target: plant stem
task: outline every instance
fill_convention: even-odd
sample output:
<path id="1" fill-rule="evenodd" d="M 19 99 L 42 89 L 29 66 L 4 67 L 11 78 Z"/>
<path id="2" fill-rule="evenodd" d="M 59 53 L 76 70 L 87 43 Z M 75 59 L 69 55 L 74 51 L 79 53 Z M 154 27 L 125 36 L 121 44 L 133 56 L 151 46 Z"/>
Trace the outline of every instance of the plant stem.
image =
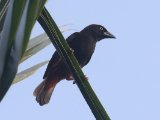
<path id="1" fill-rule="evenodd" d="M 49 37 L 51 41 L 57 50 L 59 54 L 63 59 L 67 67 L 68 67 L 72 74 L 79 88 L 87 103 L 92 111 L 97 120 L 110 120 L 110 119 L 104 108 L 100 102 L 86 78 L 79 65 L 76 59 L 70 49 L 62 34 L 61 33 L 56 24 L 50 15 L 46 8 L 44 8 L 39 18 L 38 17 L 38 21 L 41 25 Z"/>

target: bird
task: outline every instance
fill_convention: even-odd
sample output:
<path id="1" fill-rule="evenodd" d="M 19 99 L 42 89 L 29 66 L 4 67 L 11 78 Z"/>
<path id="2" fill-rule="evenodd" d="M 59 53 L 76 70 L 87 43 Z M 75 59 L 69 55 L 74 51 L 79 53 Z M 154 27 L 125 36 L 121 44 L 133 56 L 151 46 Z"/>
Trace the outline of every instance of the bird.
<path id="1" fill-rule="evenodd" d="M 81 68 L 88 64 L 95 50 L 96 44 L 98 42 L 106 38 L 116 38 L 114 35 L 109 32 L 106 28 L 101 25 L 97 24 L 90 24 L 79 32 L 75 32 L 69 36 L 66 40 L 73 53 L 77 60 Z M 69 80 L 73 80 L 72 74 L 70 72 L 63 61 L 62 57 L 59 55 L 57 51 L 55 51 L 51 58 L 49 62 L 46 70 L 43 77 L 43 80 L 38 86 L 33 93 L 36 98 L 36 101 L 40 104 L 38 105 L 42 106 L 49 103 L 51 97 L 54 89 L 57 84 L 58 83 L 62 80 L 64 79 Z"/>

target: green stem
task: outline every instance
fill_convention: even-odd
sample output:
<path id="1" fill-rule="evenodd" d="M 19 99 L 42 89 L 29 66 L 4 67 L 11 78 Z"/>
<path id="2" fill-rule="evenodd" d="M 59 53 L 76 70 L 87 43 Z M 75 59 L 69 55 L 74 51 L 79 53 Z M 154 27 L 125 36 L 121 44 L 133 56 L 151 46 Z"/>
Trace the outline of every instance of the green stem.
<path id="1" fill-rule="evenodd" d="M 66 64 L 66 65 L 70 70 L 80 90 L 86 101 L 93 113 L 97 120 L 110 120 L 110 119 L 101 103 L 100 102 L 98 98 L 94 92 L 82 71 L 76 59 L 70 49 L 62 34 L 61 33 L 56 24 L 46 9 L 45 7 L 42 12 L 42 13 L 38 19 L 39 22 L 49 37 L 51 41 L 57 50 L 60 55 L 61 55 L 63 59 Z"/>

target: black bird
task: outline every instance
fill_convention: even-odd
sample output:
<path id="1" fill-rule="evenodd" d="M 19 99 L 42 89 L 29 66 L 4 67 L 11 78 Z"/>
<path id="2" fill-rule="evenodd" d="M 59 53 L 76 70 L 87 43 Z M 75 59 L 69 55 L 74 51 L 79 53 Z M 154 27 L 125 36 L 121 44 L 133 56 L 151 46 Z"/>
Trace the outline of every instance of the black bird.
<path id="1" fill-rule="evenodd" d="M 90 60 L 92 55 L 94 52 L 96 45 L 97 42 L 105 38 L 114 38 L 116 37 L 109 32 L 108 32 L 106 28 L 100 25 L 94 24 L 93 24 L 86 27 L 81 31 L 80 32 L 76 32 L 70 35 L 66 40 L 70 47 L 75 52 L 73 52 L 79 63 L 82 68 L 86 65 L 87 65 Z M 69 80 L 73 80 L 70 72 L 65 65 L 65 64 L 62 59 L 59 55 L 57 51 L 53 54 L 53 55 L 50 61 L 43 77 L 44 81 L 35 89 L 34 94 L 36 97 L 36 101 L 41 105 L 48 104 L 52 94 L 52 93 L 57 83 L 63 79 Z"/>

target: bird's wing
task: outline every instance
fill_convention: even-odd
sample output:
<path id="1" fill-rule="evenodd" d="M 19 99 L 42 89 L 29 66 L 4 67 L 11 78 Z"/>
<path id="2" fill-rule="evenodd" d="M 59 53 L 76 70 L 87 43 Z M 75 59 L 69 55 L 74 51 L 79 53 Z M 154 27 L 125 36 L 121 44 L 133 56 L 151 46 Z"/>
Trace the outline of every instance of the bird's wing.
<path id="1" fill-rule="evenodd" d="M 79 42 L 79 40 L 83 39 L 81 37 L 83 36 L 78 32 L 74 32 L 76 33 L 71 34 L 66 40 L 70 47 L 71 48 L 74 50 L 75 50 L 79 49 L 77 48 L 80 47 Z M 74 51 L 74 53 L 75 55 L 77 51 Z"/>
<path id="2" fill-rule="evenodd" d="M 59 55 L 57 51 L 56 51 L 53 55 L 51 59 L 52 60 L 50 60 L 44 75 L 43 78 L 44 80 L 46 78 L 49 71 L 61 61 L 61 57 Z M 74 40 L 72 39 L 75 39 L 79 34 L 80 33 L 76 32 L 72 34 L 66 39 L 66 40 L 70 47 L 75 45 L 73 45 L 74 43 L 73 42 Z"/>
<path id="3" fill-rule="evenodd" d="M 51 69 L 52 68 L 56 65 L 61 61 L 61 57 L 59 55 L 57 51 L 53 54 L 53 55 L 48 64 L 47 68 L 43 77 L 44 80 L 46 78 L 48 73 Z"/>
<path id="4" fill-rule="evenodd" d="M 75 38 L 77 38 L 77 35 L 78 37 L 80 33 L 78 32 L 74 32 L 76 33 L 71 34 L 66 40 L 69 45 L 72 43 Z"/>
<path id="5" fill-rule="evenodd" d="M 89 38 L 88 38 L 83 34 L 80 32 L 75 32 L 77 33 L 73 33 L 70 37 L 68 37 L 67 41 L 70 47 L 74 50 L 74 54 L 78 61 L 81 66 L 82 67 L 88 64 L 91 59 L 92 56 L 94 51 L 96 42 L 94 44 L 94 39 L 92 43 L 92 41 L 89 43 L 88 41 Z M 89 45 L 87 48 L 87 49 L 86 51 L 86 47 L 88 43 L 90 44 Z M 85 49 L 85 53 L 84 51 Z"/>

